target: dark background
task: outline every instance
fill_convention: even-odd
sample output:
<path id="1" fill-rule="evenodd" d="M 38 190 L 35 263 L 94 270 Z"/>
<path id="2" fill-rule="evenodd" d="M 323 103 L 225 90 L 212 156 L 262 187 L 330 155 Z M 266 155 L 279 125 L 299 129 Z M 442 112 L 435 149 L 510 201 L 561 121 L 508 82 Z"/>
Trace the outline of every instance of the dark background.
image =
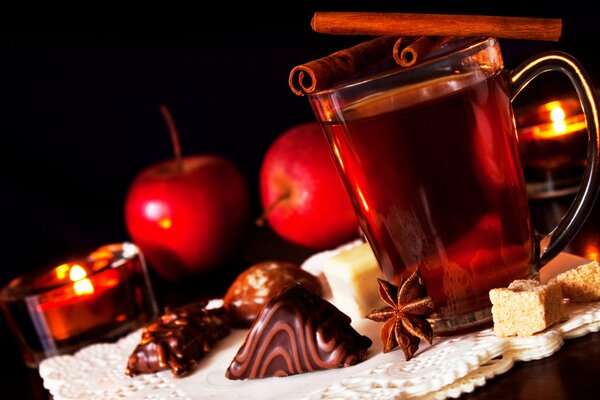
<path id="1" fill-rule="evenodd" d="M 364 38 L 323 35 L 311 31 L 310 18 L 315 10 L 340 10 L 486 14 L 564 18 L 563 38 L 557 43 L 529 41 L 502 41 L 506 67 L 513 68 L 533 54 L 548 49 L 566 50 L 578 58 L 596 81 L 599 70 L 596 49 L 600 31 L 596 13 L 571 1 L 563 9 L 547 4 L 540 5 L 485 2 L 479 5 L 439 2 L 391 5 L 328 1 L 306 2 L 273 7 L 241 9 L 227 3 L 215 10 L 141 7 L 134 9 L 106 6 L 84 10 L 74 8 L 4 12 L 0 45 L 0 116 L 1 148 L 0 203 L 3 231 L 0 284 L 32 268 L 56 262 L 104 244 L 128 239 L 123 217 L 123 205 L 129 184 L 144 167 L 173 156 L 169 134 L 157 107 L 164 102 L 170 107 L 179 129 L 184 154 L 217 153 L 230 159 L 243 170 L 251 189 L 256 217 L 260 212 L 257 190 L 259 165 L 270 143 L 291 125 L 313 118 L 307 99 L 293 95 L 287 85 L 288 72 L 296 65 L 356 43 Z M 547 92 L 549 84 L 538 90 Z"/>
<path id="2" fill-rule="evenodd" d="M 292 67 L 362 41 L 361 37 L 328 36 L 311 32 L 310 19 L 314 11 L 376 11 L 558 17 L 563 19 L 563 36 L 558 43 L 502 40 L 506 68 L 511 68 L 538 52 L 551 49 L 569 52 L 581 61 L 596 84 L 600 86 L 600 61 L 597 56 L 600 33 L 600 15 L 578 0 L 565 2 L 561 7 L 548 3 L 508 2 L 465 4 L 454 2 L 393 2 L 293 1 L 270 7 L 253 4 L 244 8 L 228 2 L 208 8 L 200 1 L 187 8 L 174 5 L 95 5 L 36 8 L 0 11 L 0 207 L 3 236 L 1 240 L 0 285 L 31 269 L 58 263 L 107 243 L 129 240 L 123 217 L 123 205 L 129 184 L 143 168 L 173 155 L 167 128 L 157 108 L 168 103 L 179 129 L 184 154 L 217 153 L 230 159 L 244 171 L 252 194 L 254 215 L 259 216 L 258 177 L 261 161 L 270 143 L 288 127 L 313 118 L 307 99 L 292 94 L 286 81 Z M 530 88 L 518 101 L 522 103 L 568 89 L 565 78 L 549 76 Z M 25 374 L 5 380 L 4 385 L 20 394 L 13 398 L 44 397 L 34 372 L 32 393 L 19 391 L 31 383 Z M 19 359 L 15 346 L 9 346 L 8 359 Z M 0 319 L 2 338 L 8 335 L 4 320 Z M 307 251 L 289 246 L 286 250 Z"/>

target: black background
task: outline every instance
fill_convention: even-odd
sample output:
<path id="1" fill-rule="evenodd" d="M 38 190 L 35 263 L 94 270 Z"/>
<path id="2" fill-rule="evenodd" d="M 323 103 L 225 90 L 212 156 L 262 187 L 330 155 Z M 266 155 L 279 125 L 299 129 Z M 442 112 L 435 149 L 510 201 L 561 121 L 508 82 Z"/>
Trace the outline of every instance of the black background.
<path id="1" fill-rule="evenodd" d="M 157 107 L 164 103 L 169 105 L 179 129 L 184 154 L 218 153 L 230 159 L 243 170 L 252 193 L 254 215 L 259 216 L 258 173 L 262 159 L 270 143 L 288 127 L 313 118 L 307 99 L 292 94 L 287 83 L 288 73 L 294 66 L 362 41 L 360 37 L 329 36 L 311 32 L 309 19 L 318 10 L 450 13 L 550 17 L 563 18 L 563 36 L 558 43 L 502 40 L 506 68 L 513 68 L 533 54 L 550 49 L 567 51 L 579 59 L 596 84 L 600 86 L 600 61 L 597 56 L 600 33 L 600 15 L 579 0 L 560 4 L 522 2 L 404 2 L 292 1 L 275 5 L 196 2 L 186 7 L 175 4 L 112 5 L 105 2 L 97 4 L 34 6 L 16 10 L 3 5 L 0 14 L 0 203 L 1 238 L 0 285 L 29 270 L 45 265 L 53 265 L 107 243 L 129 240 L 123 218 L 123 204 L 130 183 L 141 170 L 157 161 L 172 157 L 170 138 Z M 3 346 L 3 357 L 18 366 L 2 382 L 4 393 L 15 394 L 10 398 L 46 397 L 36 372 L 26 373 L 15 346 Z M 534 85 L 517 100 L 523 103 L 568 88 L 564 78 L 549 79 Z M 2 338 L 10 337 L 4 321 L 0 319 Z"/>
<path id="2" fill-rule="evenodd" d="M 310 30 L 310 18 L 315 10 L 341 10 L 452 13 L 552 17 L 563 18 L 563 38 L 557 43 L 530 41 L 502 41 L 506 67 L 511 69 L 533 54 L 548 49 L 565 50 L 579 59 L 597 83 L 600 70 L 596 54 L 600 28 L 598 15 L 588 7 L 571 1 L 562 8 L 547 3 L 506 2 L 463 5 L 449 2 L 401 3 L 394 4 L 326 1 L 291 2 L 270 7 L 253 4 L 244 8 L 228 3 L 207 8 L 200 4 L 187 8 L 172 6 L 96 6 L 19 10 L 2 13 L 2 38 L 0 42 L 0 115 L 1 149 L 0 206 L 3 230 L 0 284 L 32 268 L 61 261 L 106 243 L 128 240 L 123 217 L 123 204 L 130 182 L 145 167 L 172 156 L 171 140 L 157 107 L 164 102 L 170 107 L 179 129 L 184 154 L 217 153 L 230 159 L 243 170 L 252 192 L 255 216 L 260 213 L 257 189 L 260 164 L 269 144 L 288 127 L 313 118 L 307 99 L 293 95 L 286 82 L 291 67 L 364 40 L 360 37 L 334 36 L 315 33 Z M 523 95 L 526 99 L 563 86 L 539 85 L 538 93 Z"/>

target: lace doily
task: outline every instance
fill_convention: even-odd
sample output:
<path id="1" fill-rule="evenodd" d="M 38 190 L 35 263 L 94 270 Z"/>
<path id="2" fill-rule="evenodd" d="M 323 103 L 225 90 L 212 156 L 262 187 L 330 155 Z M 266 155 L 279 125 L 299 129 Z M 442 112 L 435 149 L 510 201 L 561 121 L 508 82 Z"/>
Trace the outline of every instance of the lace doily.
<path id="1" fill-rule="evenodd" d="M 581 336 L 600 329 L 600 302 L 584 304 L 567 304 L 568 320 L 534 336 L 521 338 L 496 338 L 491 329 L 464 335 L 445 338 L 435 338 L 432 346 L 423 344 L 413 359 L 406 363 L 400 350 L 383 354 L 379 335 L 380 324 L 364 319 L 353 324 L 360 333 L 369 336 L 374 341 L 366 361 L 352 367 L 308 373 L 286 377 L 239 381 L 231 381 L 225 378 L 225 371 L 241 344 L 247 331 L 235 329 L 230 336 L 223 340 L 201 361 L 193 374 L 184 378 L 173 378 L 168 371 L 131 378 L 124 375 L 125 362 L 140 339 L 140 331 L 133 333 L 115 343 L 90 345 L 71 356 L 58 356 L 44 360 L 40 365 L 39 371 L 45 386 L 57 400 L 152 399 L 227 399 L 231 398 L 258 399 L 383 399 L 408 398 L 441 399 L 457 396 L 484 384 L 490 378 L 508 371 L 516 361 L 527 361 L 547 357 L 560 349 L 565 339 Z M 563 254 L 542 270 L 542 281 L 585 261 L 580 258 Z"/>

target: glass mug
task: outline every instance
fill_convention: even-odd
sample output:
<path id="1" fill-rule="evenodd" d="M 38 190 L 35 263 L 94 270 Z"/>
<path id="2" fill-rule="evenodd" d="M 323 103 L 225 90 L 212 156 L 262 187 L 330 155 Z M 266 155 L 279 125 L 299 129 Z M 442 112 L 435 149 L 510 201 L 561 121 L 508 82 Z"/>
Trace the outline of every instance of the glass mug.
<path id="1" fill-rule="evenodd" d="M 374 251 L 385 278 L 397 284 L 401 276 L 407 277 L 418 267 L 436 308 L 431 322 L 437 335 L 445 335 L 477 329 L 491 323 L 490 289 L 509 285 L 513 280 L 537 277 L 539 269 L 558 254 L 575 235 L 592 208 L 598 189 L 598 169 L 599 163 L 597 102 L 589 79 L 576 60 L 563 52 L 549 52 L 538 55 L 511 72 L 504 70 L 500 46 L 495 38 L 467 39 L 450 52 L 408 69 L 396 68 L 310 94 L 309 101 L 324 131 L 346 188 L 350 195 L 362 230 Z M 532 229 L 524 180 L 518 152 L 516 132 L 511 101 L 537 75 L 550 70 L 560 70 L 569 77 L 576 89 L 585 114 L 589 133 L 587 165 L 580 190 L 573 204 L 556 229 L 544 238 Z"/>

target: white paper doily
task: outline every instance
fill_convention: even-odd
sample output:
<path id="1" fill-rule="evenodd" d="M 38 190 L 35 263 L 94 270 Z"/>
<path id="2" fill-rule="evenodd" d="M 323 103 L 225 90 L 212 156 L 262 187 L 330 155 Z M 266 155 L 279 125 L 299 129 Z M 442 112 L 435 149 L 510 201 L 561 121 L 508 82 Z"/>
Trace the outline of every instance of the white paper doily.
<path id="1" fill-rule="evenodd" d="M 246 400 L 261 399 L 406 399 L 410 398 L 439 399 L 458 396 L 484 384 L 489 379 L 510 369 L 515 361 L 527 361 L 546 357 L 558 351 L 566 339 L 580 336 L 600 330 L 600 302 L 578 305 L 568 304 L 566 310 L 570 316 L 567 321 L 531 337 L 498 339 L 490 329 L 465 335 L 446 338 L 435 338 L 432 346 L 423 344 L 413 359 L 406 363 L 401 350 L 383 354 L 379 336 L 381 324 L 363 319 L 352 324 L 361 333 L 374 340 L 366 361 L 352 367 L 308 373 L 286 377 L 239 381 L 225 379 L 225 371 L 244 339 L 247 330 L 234 330 L 232 334 L 223 340 L 201 361 L 193 374 L 184 378 L 173 378 L 168 371 L 131 378 L 124 375 L 126 361 L 140 338 L 139 331 L 111 344 L 97 344 L 86 347 L 72 356 L 59 356 L 44 360 L 38 369 L 45 385 L 56 400 L 155 399 L 223 399 L 242 398 Z M 562 254 L 542 270 L 541 280 L 545 281 L 559 273 L 587 261 L 568 254 Z"/>

